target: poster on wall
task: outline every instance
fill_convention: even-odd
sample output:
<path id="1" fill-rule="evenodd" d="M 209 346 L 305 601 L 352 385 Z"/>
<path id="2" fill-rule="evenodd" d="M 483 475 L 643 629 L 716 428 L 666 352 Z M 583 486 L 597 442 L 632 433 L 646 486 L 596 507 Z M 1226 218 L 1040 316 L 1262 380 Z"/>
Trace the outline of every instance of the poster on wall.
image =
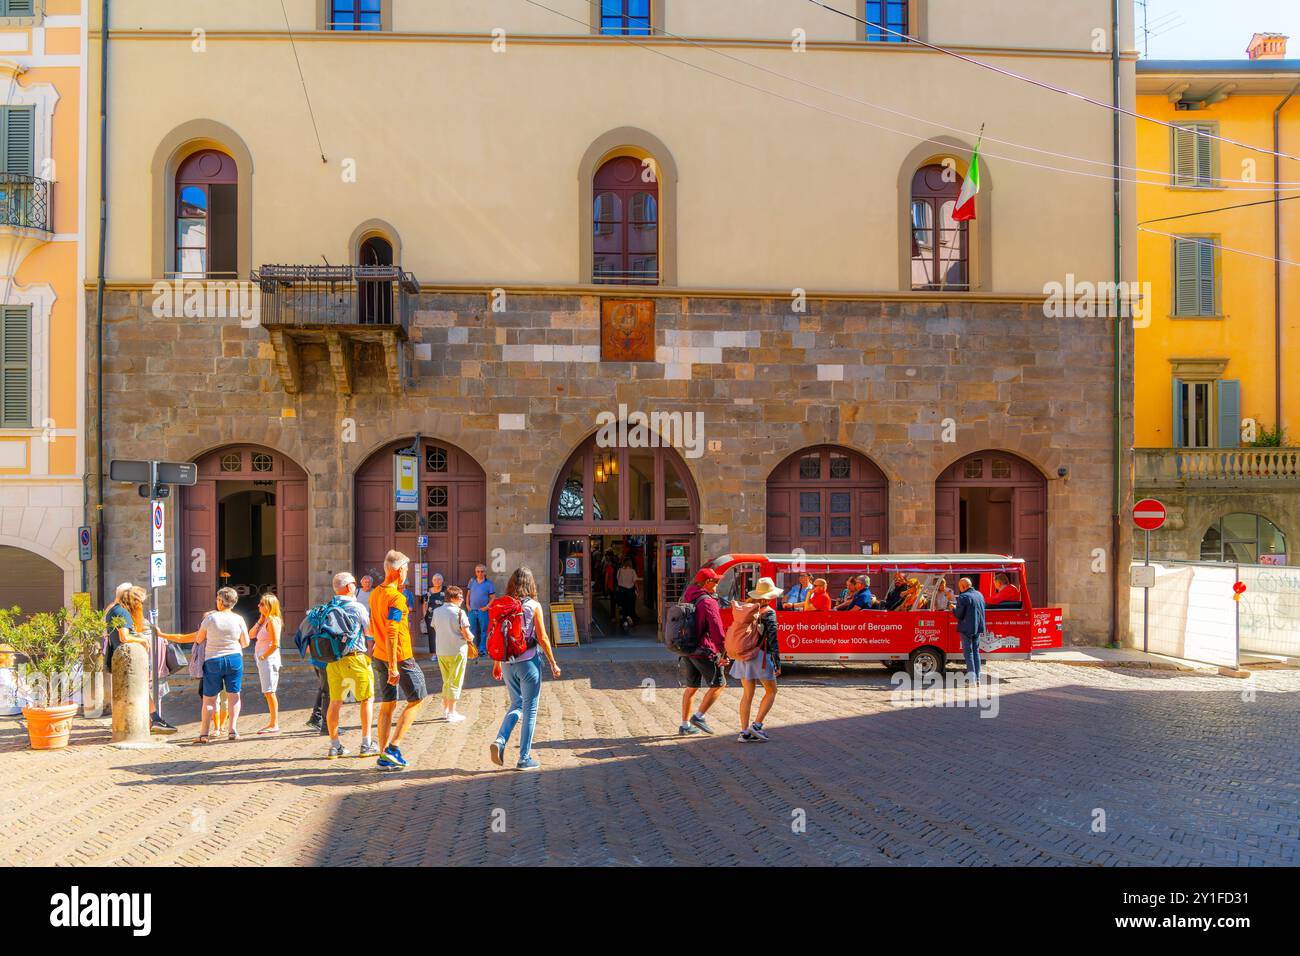
<path id="1" fill-rule="evenodd" d="M 552 603 L 550 608 L 554 646 L 576 646 L 581 643 L 577 626 L 575 609 L 573 603 Z"/>
<path id="2" fill-rule="evenodd" d="M 418 476 L 416 456 L 408 453 L 400 453 L 395 456 L 394 489 L 394 506 L 396 511 L 418 511 Z"/>

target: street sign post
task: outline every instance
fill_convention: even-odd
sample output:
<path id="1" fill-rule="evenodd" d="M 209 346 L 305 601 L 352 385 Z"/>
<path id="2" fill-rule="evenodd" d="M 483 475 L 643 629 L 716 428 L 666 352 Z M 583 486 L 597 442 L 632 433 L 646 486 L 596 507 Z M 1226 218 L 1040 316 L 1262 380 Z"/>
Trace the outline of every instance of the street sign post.
<path id="1" fill-rule="evenodd" d="M 167 571 L 164 498 L 170 496 L 170 485 L 192 486 L 197 483 L 197 465 L 189 462 L 168 462 L 153 460 L 111 460 L 109 478 L 114 481 L 137 483 L 140 496 L 150 499 L 149 518 L 151 553 L 149 565 L 150 597 L 151 665 L 156 713 L 162 717 L 162 702 L 159 693 L 159 669 L 157 665 L 162 649 L 157 629 L 158 605 L 156 589 L 167 585 Z M 83 559 L 88 561 L 89 529 L 81 529 Z"/>
<path id="2" fill-rule="evenodd" d="M 165 514 L 163 501 L 155 499 L 151 503 L 151 515 L 152 549 L 154 553 L 165 551 Z"/>
<path id="3" fill-rule="evenodd" d="M 78 534 L 79 552 L 79 558 L 83 563 L 92 560 L 92 532 L 90 527 L 83 526 L 79 528 Z"/>
<path id="4" fill-rule="evenodd" d="M 1133 508 L 1133 520 L 1136 527 L 1145 532 L 1145 544 L 1144 569 L 1150 569 L 1150 532 L 1157 530 L 1163 526 L 1167 518 L 1167 510 L 1163 503 L 1155 499 L 1145 498 L 1136 503 Z M 1150 589 L 1154 584 L 1154 571 L 1144 570 L 1141 576 L 1143 592 L 1143 651 L 1148 653 L 1149 613 L 1149 597 Z"/>

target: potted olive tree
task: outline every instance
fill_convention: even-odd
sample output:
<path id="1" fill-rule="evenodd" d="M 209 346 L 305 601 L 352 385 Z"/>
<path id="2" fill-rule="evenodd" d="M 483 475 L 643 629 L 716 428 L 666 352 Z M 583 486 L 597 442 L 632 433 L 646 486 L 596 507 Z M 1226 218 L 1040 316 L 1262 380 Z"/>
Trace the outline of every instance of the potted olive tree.
<path id="1" fill-rule="evenodd" d="M 73 719 L 77 710 L 76 697 L 80 682 L 80 671 L 102 637 L 102 617 L 87 600 L 80 600 L 71 609 L 61 608 L 53 613 L 42 612 L 21 620 L 20 608 L 0 612 L 0 643 L 5 643 L 26 660 L 17 667 L 19 697 L 27 702 L 22 712 L 27 724 L 30 743 L 34 749 L 57 749 L 67 745 Z"/>

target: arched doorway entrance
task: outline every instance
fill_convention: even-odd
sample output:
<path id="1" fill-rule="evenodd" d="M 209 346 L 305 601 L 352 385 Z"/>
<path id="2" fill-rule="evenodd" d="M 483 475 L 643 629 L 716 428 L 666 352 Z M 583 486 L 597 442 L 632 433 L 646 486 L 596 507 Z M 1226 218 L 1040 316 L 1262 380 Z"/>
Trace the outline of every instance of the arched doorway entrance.
<path id="1" fill-rule="evenodd" d="M 1047 599 L 1047 481 L 1036 467 L 1017 456 L 1003 451 L 987 450 L 968 455 L 951 465 L 937 478 L 935 505 L 936 551 L 940 553 L 984 553 L 1013 555 L 1024 559 L 1030 594 L 1036 606 L 1045 606 Z"/>
<path id="2" fill-rule="evenodd" d="M 888 481 L 882 471 L 862 454 L 839 446 L 823 445 L 803 449 L 787 457 L 770 474 L 767 485 L 767 550 L 771 553 L 789 553 L 798 548 L 810 554 L 878 553 L 888 551 Z"/>
<path id="3" fill-rule="evenodd" d="M 215 592 L 221 586 L 233 586 L 240 596 L 236 610 L 252 623 L 257 620 L 257 604 L 265 592 L 279 597 L 287 633 L 295 631 L 307 608 L 307 550 L 308 544 L 307 475 L 300 466 L 279 452 L 259 446 L 231 446 L 211 452 L 198 460 L 198 483 L 180 490 L 182 627 L 193 631 L 214 604 Z"/>
<path id="4" fill-rule="evenodd" d="M 417 563 L 427 563 L 429 574 L 441 573 L 448 584 L 465 585 L 472 577 L 475 564 L 486 560 L 486 476 L 483 469 L 470 455 L 453 445 L 432 439 L 421 439 L 418 454 L 417 510 L 399 511 L 395 508 L 394 471 L 396 453 L 412 448 L 412 437 L 391 443 L 370 456 L 355 474 L 355 564 L 352 572 L 358 579 L 368 570 L 382 571 L 382 563 L 387 551 L 397 548 Z M 422 552 L 418 545 L 420 535 L 427 535 L 428 545 Z"/>
<path id="5" fill-rule="evenodd" d="M 573 602 L 582 635 L 607 636 L 620 633 L 658 637 L 664 606 L 677 601 L 689 582 L 698 561 L 699 498 L 693 481 L 683 459 L 671 448 L 600 447 L 594 434 L 573 454 L 560 473 L 553 490 L 550 513 L 553 524 L 551 577 L 551 600 Z M 636 575 L 635 598 L 619 594 L 618 573 L 626 559 Z"/>
<path id="6" fill-rule="evenodd" d="M 12 546 L 0 546 L 0 608 L 9 609 L 16 606 L 21 608 L 24 617 L 38 613 L 55 611 L 64 606 L 64 571 L 51 561 L 23 548 Z"/>

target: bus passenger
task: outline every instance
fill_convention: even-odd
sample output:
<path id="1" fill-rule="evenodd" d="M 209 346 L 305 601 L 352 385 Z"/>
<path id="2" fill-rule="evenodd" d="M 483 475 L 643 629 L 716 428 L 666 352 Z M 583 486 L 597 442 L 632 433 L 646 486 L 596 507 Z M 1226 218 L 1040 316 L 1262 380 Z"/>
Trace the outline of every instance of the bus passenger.
<path id="1" fill-rule="evenodd" d="M 782 610 L 803 610 L 812 589 L 811 575 L 805 571 L 798 574 L 798 583 L 790 588 L 782 597 L 780 601 Z"/>
<path id="2" fill-rule="evenodd" d="M 855 575 L 849 579 L 850 597 L 836 606 L 836 610 L 869 610 L 878 603 L 872 594 L 866 579 Z"/>
<path id="3" fill-rule="evenodd" d="M 832 607 L 832 601 L 827 589 L 828 584 L 825 578 L 816 578 L 813 583 L 813 587 L 802 609 L 808 611 L 830 611 Z"/>
<path id="4" fill-rule="evenodd" d="M 908 586 L 907 579 L 901 571 L 894 574 L 893 585 L 887 594 L 884 603 L 884 610 L 891 611 L 899 609 Z"/>
<path id="5" fill-rule="evenodd" d="M 995 591 L 990 602 L 990 606 L 996 608 L 1020 609 L 1023 605 L 1020 591 L 1018 587 L 1010 582 L 1009 576 L 1003 572 L 997 572 L 994 576 Z"/>

